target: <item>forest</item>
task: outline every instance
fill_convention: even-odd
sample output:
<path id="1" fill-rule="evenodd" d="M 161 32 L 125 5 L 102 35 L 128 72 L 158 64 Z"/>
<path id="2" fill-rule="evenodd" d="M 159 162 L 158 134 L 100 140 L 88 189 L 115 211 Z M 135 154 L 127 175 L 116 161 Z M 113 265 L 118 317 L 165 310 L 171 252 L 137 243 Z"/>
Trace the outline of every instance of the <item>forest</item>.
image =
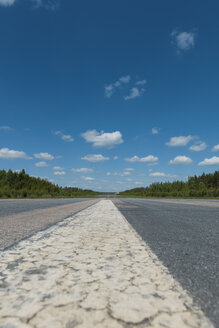
<path id="1" fill-rule="evenodd" d="M 147 187 L 143 188 L 136 188 L 124 191 L 119 193 L 119 196 L 136 197 L 167 197 L 200 198 L 219 198 L 219 171 L 216 171 L 212 174 L 206 174 L 204 173 L 200 176 L 196 176 L 189 177 L 187 182 L 181 181 L 154 183 Z"/>
<path id="2" fill-rule="evenodd" d="M 6 171 L 4 170 L 0 170 L 0 198 L 64 198 L 87 197 L 94 197 L 100 194 L 91 190 L 85 190 L 77 188 L 71 187 L 61 187 L 50 182 L 45 179 L 38 178 L 29 176 L 24 169 L 19 172 L 14 172 L 11 170 Z"/>

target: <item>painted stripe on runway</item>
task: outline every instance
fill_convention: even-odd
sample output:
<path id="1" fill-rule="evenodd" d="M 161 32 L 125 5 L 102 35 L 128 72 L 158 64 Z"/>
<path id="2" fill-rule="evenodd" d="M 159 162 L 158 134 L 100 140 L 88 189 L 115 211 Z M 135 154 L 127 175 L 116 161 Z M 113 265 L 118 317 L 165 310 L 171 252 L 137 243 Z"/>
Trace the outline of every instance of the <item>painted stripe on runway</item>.
<path id="1" fill-rule="evenodd" d="M 110 200 L 102 200 L 96 204 L 52 227 L 43 232 L 38 233 L 9 250 L 0 253 L 0 328 L 6 327 L 69 328 L 73 327 L 84 328 L 113 328 L 132 327 L 174 328 L 178 327 L 209 328 L 214 327 L 200 309 L 194 306 L 192 299 L 172 277 L 167 270 L 133 229 L 119 211 Z"/>

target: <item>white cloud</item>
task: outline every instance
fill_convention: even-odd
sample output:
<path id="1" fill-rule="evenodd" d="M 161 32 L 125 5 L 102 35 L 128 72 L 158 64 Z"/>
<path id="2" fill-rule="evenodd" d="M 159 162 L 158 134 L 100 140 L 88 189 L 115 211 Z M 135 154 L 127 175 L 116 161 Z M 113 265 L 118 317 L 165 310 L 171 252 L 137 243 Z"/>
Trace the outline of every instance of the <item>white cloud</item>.
<path id="1" fill-rule="evenodd" d="M 137 85 L 144 85 L 148 82 L 145 80 L 139 80 L 141 81 L 137 81 L 136 84 Z"/>
<path id="2" fill-rule="evenodd" d="M 176 179 L 177 177 L 177 175 L 167 174 L 166 174 L 162 172 L 153 172 L 155 173 L 150 173 L 149 176 L 154 177 L 160 177 L 158 178 L 162 177 L 167 178 L 172 178 Z"/>
<path id="3" fill-rule="evenodd" d="M 0 130 L 9 131 L 13 129 L 9 126 L 0 126 Z M 2 0 L 0 0 L 0 1 L 1 1 Z"/>
<path id="4" fill-rule="evenodd" d="M 157 128 L 152 128 L 152 134 L 155 135 L 159 133 L 159 129 Z"/>
<path id="5" fill-rule="evenodd" d="M 118 144 L 119 144 L 123 143 L 122 134 L 118 131 L 117 131 L 110 133 L 104 133 L 104 131 L 101 131 L 100 133 L 95 130 L 89 130 L 84 133 L 81 134 L 84 139 L 88 142 L 93 143 L 93 146 L 96 147 L 104 147 L 111 148 Z"/>
<path id="6" fill-rule="evenodd" d="M 70 135 L 64 134 L 60 131 L 55 131 L 55 135 L 61 136 L 60 137 L 61 139 L 67 142 L 73 142 L 74 140 L 72 136 Z"/>
<path id="7" fill-rule="evenodd" d="M 141 93 L 137 87 L 133 87 L 130 91 L 130 94 L 128 96 L 124 96 L 124 99 L 127 100 L 133 99 L 140 96 L 141 94 Z"/>
<path id="8" fill-rule="evenodd" d="M 130 75 L 128 75 L 120 77 L 119 82 L 126 84 L 130 82 L 131 78 Z"/>
<path id="9" fill-rule="evenodd" d="M 198 163 L 199 166 L 212 165 L 219 165 L 219 157 L 215 156 L 211 158 L 206 158 L 202 161 Z"/>
<path id="10" fill-rule="evenodd" d="M 55 171 L 53 174 L 57 176 L 61 176 L 66 175 L 66 172 L 64 171 Z"/>
<path id="11" fill-rule="evenodd" d="M 165 143 L 167 144 L 165 145 L 174 147 L 179 146 L 186 146 L 189 142 L 195 138 L 195 137 L 190 135 L 188 136 L 182 136 L 174 137 L 170 138 L 170 141 Z"/>
<path id="12" fill-rule="evenodd" d="M 14 4 L 15 2 L 15 0 L 0 0 L 0 5 L 5 6 L 10 6 Z"/>
<path id="13" fill-rule="evenodd" d="M 99 154 L 90 154 L 88 155 L 87 155 L 81 158 L 82 160 L 86 160 L 90 162 L 102 162 L 110 159 L 108 158 L 110 157 L 104 157 L 103 155 Z"/>
<path id="14" fill-rule="evenodd" d="M 45 160 L 53 160 L 55 157 L 52 155 L 48 153 L 37 153 L 39 154 L 34 154 L 34 157 L 38 159 Z"/>
<path id="15" fill-rule="evenodd" d="M 91 168 L 80 168 L 76 169 L 72 168 L 71 171 L 74 173 L 89 173 L 93 172 L 93 169 Z"/>
<path id="16" fill-rule="evenodd" d="M 195 42 L 196 34 L 194 31 L 188 32 L 180 32 L 176 30 L 174 30 L 171 34 L 173 44 L 175 45 L 178 53 L 180 53 L 184 51 L 187 51 L 191 49 L 195 46 Z"/>
<path id="17" fill-rule="evenodd" d="M 219 144 L 215 145 L 212 149 L 212 151 L 219 151 Z"/>
<path id="18" fill-rule="evenodd" d="M 108 98 L 110 98 L 112 95 L 114 91 L 113 85 L 111 84 L 109 85 L 108 85 L 104 87 L 105 89 L 105 96 Z"/>
<path id="19" fill-rule="evenodd" d="M 128 158 L 124 159 L 128 162 L 156 162 L 158 159 L 159 158 L 152 155 L 149 155 L 145 157 L 141 158 L 135 155 L 136 156 L 134 156 L 130 158 Z"/>
<path id="20" fill-rule="evenodd" d="M 58 0 L 32 0 L 32 1 L 34 4 L 34 8 L 37 8 L 35 9 L 42 7 L 48 10 L 49 10 L 53 11 L 57 9 L 58 5 Z"/>
<path id="21" fill-rule="evenodd" d="M 63 140 L 69 142 L 73 142 L 74 140 L 71 135 L 65 135 L 63 134 L 61 138 Z"/>
<path id="22" fill-rule="evenodd" d="M 47 162 L 43 161 L 41 161 L 37 163 L 34 165 L 37 167 L 48 167 L 49 166 Z"/>
<path id="23" fill-rule="evenodd" d="M 131 81 L 131 79 L 130 75 L 126 75 L 128 76 L 123 76 L 113 83 L 107 85 L 106 84 L 104 88 L 105 90 L 105 97 L 110 98 L 111 98 L 115 91 L 119 89 L 121 89 Z M 133 99 L 140 96 L 146 90 L 141 86 L 144 86 L 147 82 L 145 79 L 144 80 L 140 80 L 135 82 L 135 86 L 130 89 L 130 91 L 129 95 L 125 96 L 124 97 L 125 100 L 128 100 Z"/>
<path id="24" fill-rule="evenodd" d="M 190 164 L 194 161 L 193 160 L 186 156 L 176 156 L 174 159 L 169 161 L 169 164 L 172 165 L 185 165 Z"/>
<path id="25" fill-rule="evenodd" d="M 133 168 L 125 168 L 124 171 L 135 171 L 135 169 Z"/>
<path id="26" fill-rule="evenodd" d="M 82 178 L 86 181 L 91 181 L 96 180 L 92 177 L 82 176 Z"/>
<path id="27" fill-rule="evenodd" d="M 129 171 L 123 171 L 125 172 L 121 173 L 121 176 L 127 176 L 133 174 Z"/>
<path id="28" fill-rule="evenodd" d="M 156 177 L 164 177 L 167 175 L 165 173 L 159 172 L 153 172 L 155 173 L 150 173 L 149 176 Z"/>
<path id="29" fill-rule="evenodd" d="M 121 176 L 122 177 L 131 175 L 131 172 L 127 171 L 123 171 L 122 173 L 114 172 L 115 173 L 107 172 L 106 175 L 109 176 Z"/>
<path id="30" fill-rule="evenodd" d="M 128 74 L 127 76 L 123 76 L 118 79 L 117 81 L 112 84 L 107 85 L 104 87 L 105 91 L 105 96 L 108 98 L 110 98 L 113 94 L 116 89 L 117 88 L 123 85 L 124 84 L 126 84 L 130 82 L 131 78 Z"/>
<path id="31" fill-rule="evenodd" d="M 143 185 L 143 183 L 141 182 L 136 181 L 136 182 L 133 183 L 136 185 Z"/>
<path id="32" fill-rule="evenodd" d="M 54 165 L 53 170 L 59 171 L 63 171 L 64 169 L 64 168 L 59 166 L 55 166 Z"/>
<path id="33" fill-rule="evenodd" d="M 189 149 L 193 151 L 200 152 L 198 151 L 202 151 L 207 148 L 207 146 L 205 142 L 200 142 L 202 141 L 198 142 L 197 144 L 192 145 Z"/>
<path id="34" fill-rule="evenodd" d="M 159 164 L 155 162 L 156 163 L 150 163 L 146 165 L 148 166 L 155 166 Z"/>
<path id="35" fill-rule="evenodd" d="M 31 159 L 31 157 L 28 157 L 26 153 L 22 151 L 11 150 L 7 148 L 1 148 L 0 151 L 0 159 L 7 159 L 11 160 L 16 159 Z"/>
<path id="36" fill-rule="evenodd" d="M 118 156 L 114 156 L 113 158 L 114 160 L 118 160 L 120 158 Z"/>

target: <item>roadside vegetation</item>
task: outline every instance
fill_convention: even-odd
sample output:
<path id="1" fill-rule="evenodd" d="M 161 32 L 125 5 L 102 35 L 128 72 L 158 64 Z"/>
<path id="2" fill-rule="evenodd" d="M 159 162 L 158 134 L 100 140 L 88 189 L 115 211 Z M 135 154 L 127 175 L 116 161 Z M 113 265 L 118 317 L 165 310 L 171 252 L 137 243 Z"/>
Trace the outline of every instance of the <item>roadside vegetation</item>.
<path id="1" fill-rule="evenodd" d="M 207 174 L 203 173 L 202 175 L 197 177 L 196 175 L 188 178 L 188 181 L 185 182 L 181 181 L 154 183 L 147 187 L 143 188 L 136 188 L 119 193 L 119 196 L 126 197 L 174 197 L 181 198 L 179 197 L 186 198 L 219 198 L 219 171 L 215 171 L 215 173 L 211 174 Z"/>
<path id="2" fill-rule="evenodd" d="M 77 188 L 69 187 L 60 187 L 44 179 L 29 176 L 24 170 L 18 173 L 11 170 L 7 171 L 3 170 L 0 170 L 0 198 L 60 198 L 89 197 L 94 197 L 100 194 L 91 190 L 85 190 Z"/>

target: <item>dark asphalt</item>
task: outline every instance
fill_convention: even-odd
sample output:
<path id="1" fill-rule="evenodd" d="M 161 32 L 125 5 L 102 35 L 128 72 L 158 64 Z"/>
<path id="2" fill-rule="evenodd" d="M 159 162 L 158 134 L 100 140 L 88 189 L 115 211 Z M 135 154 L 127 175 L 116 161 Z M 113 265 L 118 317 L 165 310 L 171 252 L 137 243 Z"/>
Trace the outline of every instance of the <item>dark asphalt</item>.
<path id="1" fill-rule="evenodd" d="M 182 286 L 193 298 L 196 304 L 200 306 L 204 313 L 209 317 L 216 327 L 219 327 L 219 208 L 207 207 L 202 207 L 191 205 L 165 203 L 139 199 L 122 199 L 120 200 L 114 200 L 115 204 L 132 226 L 168 269 L 175 279 L 179 281 Z"/>
<path id="2" fill-rule="evenodd" d="M 79 198 L 71 199 L 67 198 L 69 199 L 14 199 L 10 199 L 0 200 L 0 217 L 23 212 L 30 211 L 37 209 L 42 209 L 61 205 L 70 204 L 81 201 L 88 200 L 87 198 Z"/>

